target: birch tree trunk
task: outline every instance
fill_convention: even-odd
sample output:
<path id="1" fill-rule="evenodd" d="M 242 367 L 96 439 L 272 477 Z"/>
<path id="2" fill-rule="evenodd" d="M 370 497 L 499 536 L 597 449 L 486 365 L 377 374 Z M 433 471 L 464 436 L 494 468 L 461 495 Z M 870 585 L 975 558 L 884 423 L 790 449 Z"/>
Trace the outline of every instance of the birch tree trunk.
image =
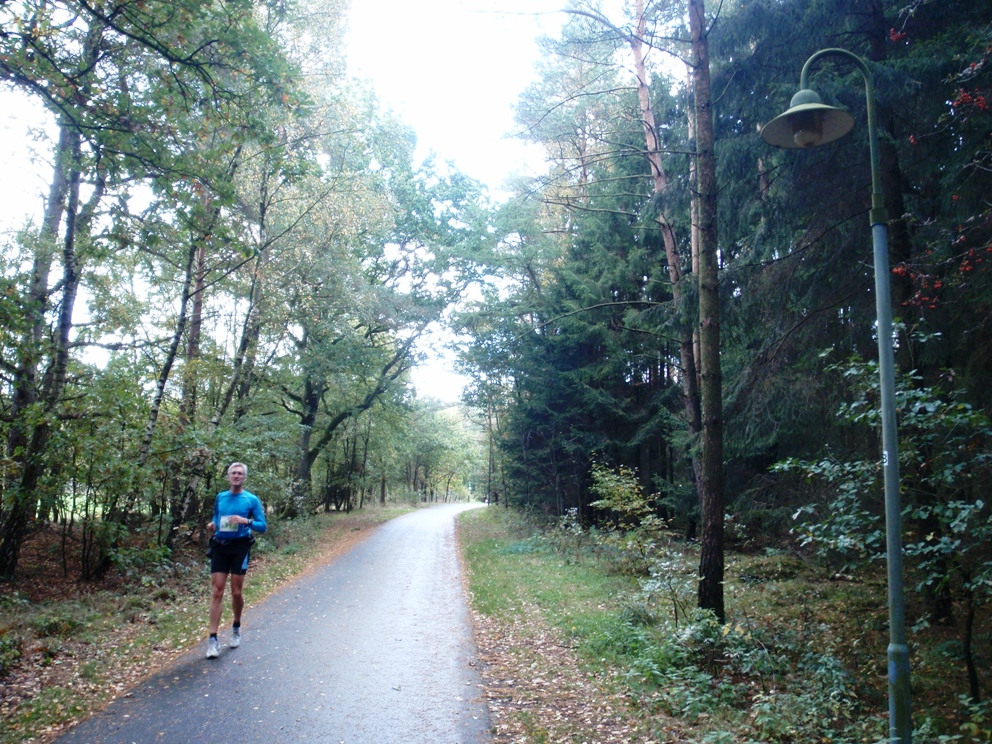
<path id="1" fill-rule="evenodd" d="M 588 17 L 610 28 L 621 36 L 630 47 L 634 66 L 636 87 L 645 139 L 645 151 L 650 167 L 653 200 L 657 211 L 656 219 L 662 235 L 673 301 L 678 314 L 691 314 L 685 295 L 684 275 L 678 249 L 675 229 L 670 216 L 670 184 L 662 159 L 657 126 L 650 95 L 650 80 L 645 60 L 646 16 L 646 0 L 637 0 L 635 5 L 636 19 L 636 32 L 632 34 L 616 27 L 599 13 L 573 10 L 568 12 Z M 695 350 L 692 322 L 684 322 L 679 333 L 680 380 L 682 387 L 687 429 L 692 442 L 696 442 L 703 428 L 698 374 L 699 364 Z M 701 489 L 702 465 L 700 457 L 693 453 L 692 462 L 697 489 Z"/>
<path id="2" fill-rule="evenodd" d="M 0 489 L 0 576 L 12 577 L 18 564 L 20 548 L 27 535 L 31 521 L 40 513 L 46 516 L 51 503 L 39 490 L 44 475 L 52 463 L 48 449 L 53 432 L 53 425 L 66 388 L 73 315 L 80 279 L 76 250 L 77 233 L 87 228 L 105 191 L 102 179 L 96 183 L 92 199 L 84 209 L 80 207 L 81 159 L 81 137 L 78 126 L 63 117 L 56 153 L 56 163 L 40 234 L 36 246 L 30 284 L 25 299 L 25 310 L 30 319 L 22 344 L 19 361 L 14 372 L 10 427 L 7 442 L 7 455 L 15 467 Z M 52 307 L 50 277 L 64 217 L 65 232 L 61 239 L 62 276 L 57 286 L 61 293 L 53 336 L 46 341 L 47 312 Z M 90 34 L 86 45 L 96 47 L 98 35 Z M 47 356 L 48 362 L 43 373 L 41 364 Z"/>
<path id="3" fill-rule="evenodd" d="M 645 61 L 644 40 L 646 31 L 645 0 L 636 0 L 637 33 L 627 39 L 633 55 L 637 91 L 645 136 L 646 150 L 651 169 L 653 197 L 658 210 L 657 221 L 661 229 L 673 300 L 678 313 L 688 312 L 684 295 L 683 273 L 675 233 L 668 206 L 670 183 L 663 165 L 657 133 L 656 122 L 650 97 L 649 78 Z M 693 342 L 692 323 L 684 323 L 679 335 L 679 350 L 685 414 L 690 441 L 696 441 L 702 429 L 698 380 L 698 365 Z M 692 461 L 698 489 L 700 487 L 701 465 L 698 457 L 693 454 Z"/>

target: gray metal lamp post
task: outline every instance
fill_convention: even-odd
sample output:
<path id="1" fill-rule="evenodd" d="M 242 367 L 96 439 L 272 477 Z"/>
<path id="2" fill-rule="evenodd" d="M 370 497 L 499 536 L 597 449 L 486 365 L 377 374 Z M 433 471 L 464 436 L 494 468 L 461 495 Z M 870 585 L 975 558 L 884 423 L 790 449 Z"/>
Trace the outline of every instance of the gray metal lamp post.
<path id="1" fill-rule="evenodd" d="M 826 56 L 840 56 L 853 63 L 865 80 L 872 180 L 872 204 L 870 215 L 873 241 L 882 419 L 882 452 L 886 521 L 890 645 L 888 651 L 890 744 L 911 744 L 912 731 L 909 662 L 905 631 L 897 429 L 896 425 L 894 361 L 888 254 L 887 214 L 883 204 L 877 140 L 874 88 L 870 73 L 863 59 L 845 49 L 829 48 L 814 53 L 802 68 L 799 91 L 792 99 L 789 109 L 763 127 L 760 135 L 771 145 L 784 148 L 806 148 L 828 143 L 842 137 L 853 128 L 854 118 L 845 111 L 822 104 L 819 96 L 807 86 L 808 72 L 814 62 Z"/>

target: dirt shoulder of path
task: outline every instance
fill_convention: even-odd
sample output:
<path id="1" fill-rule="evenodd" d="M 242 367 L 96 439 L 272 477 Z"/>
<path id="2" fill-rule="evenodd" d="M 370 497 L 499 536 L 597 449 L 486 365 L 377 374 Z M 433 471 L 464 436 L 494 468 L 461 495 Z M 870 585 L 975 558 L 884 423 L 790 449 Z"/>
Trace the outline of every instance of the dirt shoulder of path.
<path id="1" fill-rule="evenodd" d="M 664 739 L 655 739 L 642 715 L 638 716 L 632 698 L 613 692 L 604 680 L 583 669 L 577 654 L 544 620 L 536 607 L 524 605 L 519 617 L 512 622 L 500 621 L 473 611 L 472 616 L 482 678 L 492 723 L 494 744 L 557 743 L 610 744 L 616 742 L 637 742 L 643 744 L 685 741 L 673 727 Z M 657 730 L 660 722 L 656 719 L 650 725 Z"/>

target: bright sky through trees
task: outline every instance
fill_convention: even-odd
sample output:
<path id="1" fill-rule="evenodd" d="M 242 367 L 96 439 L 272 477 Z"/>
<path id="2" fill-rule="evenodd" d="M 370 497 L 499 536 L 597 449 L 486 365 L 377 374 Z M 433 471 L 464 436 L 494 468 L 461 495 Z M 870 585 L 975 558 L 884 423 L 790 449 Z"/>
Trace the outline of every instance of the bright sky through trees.
<path id="1" fill-rule="evenodd" d="M 515 100 L 533 78 L 537 51 L 535 40 L 541 34 L 555 34 L 564 20 L 561 0 L 431 0 L 426 3 L 410 3 L 405 0 L 354 1 L 350 12 L 347 56 L 351 75 L 371 82 L 384 108 L 393 110 L 416 131 L 420 158 L 433 151 L 441 162 L 452 161 L 460 171 L 487 184 L 497 199 L 504 180 L 515 172 L 527 172 L 540 167 L 540 152 L 513 137 Z M 451 358 L 441 349 L 443 340 L 432 334 L 424 346 L 432 360 L 412 371 L 418 393 L 448 401 L 457 400 L 465 380 L 452 372 Z"/>
<path id="2" fill-rule="evenodd" d="M 15 229 L 23 225 L 26 217 L 40 219 L 43 195 L 47 190 L 47 178 L 52 172 L 46 159 L 50 148 L 44 143 L 35 148 L 35 140 L 41 129 L 51 122 L 51 118 L 38 103 L 18 92 L 0 91 L 0 111 L 4 112 L 0 119 L 0 174 L 0 230 Z"/>
<path id="3" fill-rule="evenodd" d="M 556 33 L 564 19 L 560 0 L 435 0 L 417 5 L 401 0 L 354 1 L 350 13 L 347 55 L 350 75 L 371 83 L 383 107 L 393 111 L 416 131 L 420 158 L 433 151 L 441 162 L 452 161 L 457 169 L 487 184 L 497 199 L 505 179 L 516 172 L 530 172 L 540 167 L 540 152 L 511 136 L 514 129 L 513 110 L 518 96 L 533 78 L 537 36 Z M 18 92 L 0 92 L 0 138 L 4 143 L 0 156 L 0 229 L 17 229 L 28 219 L 39 220 L 50 171 L 48 143 L 33 146 L 36 138 L 51 119 L 38 104 Z M 456 400 L 464 380 L 451 372 L 451 361 L 438 354 L 441 344 L 435 336 L 427 344 L 436 360 L 413 373 L 419 393 L 447 400 Z"/>
<path id="4" fill-rule="evenodd" d="M 349 15 L 348 58 L 350 74 L 371 81 L 384 107 L 392 109 L 417 132 L 420 155 L 434 150 L 441 161 L 451 160 L 463 172 L 497 190 L 510 173 L 538 163 L 540 153 L 509 137 L 514 128 L 513 108 L 517 98 L 534 76 L 533 66 L 537 56 L 536 36 L 556 33 L 564 20 L 561 0 L 431 0 L 425 3 L 410 3 L 403 0 L 354 1 Z"/>

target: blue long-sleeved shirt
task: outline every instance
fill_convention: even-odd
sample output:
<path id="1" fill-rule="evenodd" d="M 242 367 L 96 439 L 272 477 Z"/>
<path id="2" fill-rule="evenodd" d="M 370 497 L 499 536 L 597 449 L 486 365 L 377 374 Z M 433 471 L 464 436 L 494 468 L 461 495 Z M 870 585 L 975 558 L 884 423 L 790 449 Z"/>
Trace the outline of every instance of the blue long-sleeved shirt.
<path id="1" fill-rule="evenodd" d="M 213 517 L 213 522 L 216 528 L 216 536 L 223 539 L 233 539 L 246 537 L 250 535 L 252 530 L 262 533 L 266 531 L 267 525 L 263 506 L 258 497 L 247 491 L 243 491 L 239 494 L 233 494 L 229 491 L 218 493 L 215 499 Z M 238 516 L 247 518 L 251 520 L 251 524 L 230 524 L 226 519 L 231 516 Z"/>

